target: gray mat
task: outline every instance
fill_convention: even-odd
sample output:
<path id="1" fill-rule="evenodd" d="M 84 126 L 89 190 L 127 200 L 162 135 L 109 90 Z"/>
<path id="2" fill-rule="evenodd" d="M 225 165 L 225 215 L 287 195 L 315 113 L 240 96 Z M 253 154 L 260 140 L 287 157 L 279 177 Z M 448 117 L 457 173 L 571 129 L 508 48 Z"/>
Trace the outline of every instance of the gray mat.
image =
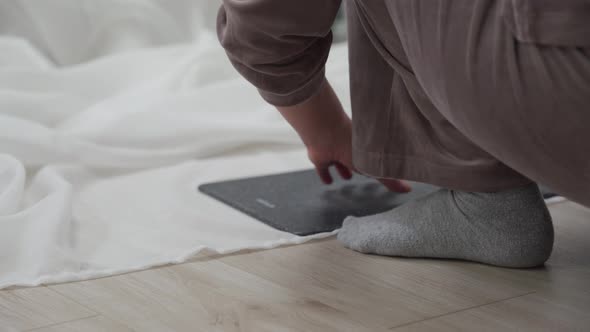
<path id="1" fill-rule="evenodd" d="M 361 175 L 356 175 L 350 180 L 346 181 L 335 176 L 333 185 L 323 185 L 313 169 L 300 171 L 211 183 L 198 186 L 200 191 L 277 229 L 299 235 L 306 235 L 332 231 L 341 227 L 344 218 L 349 215 L 362 216 L 383 212 L 436 190 L 434 186 L 420 183 L 410 182 L 413 189 L 411 193 L 403 194 L 389 192 L 375 180 Z"/>

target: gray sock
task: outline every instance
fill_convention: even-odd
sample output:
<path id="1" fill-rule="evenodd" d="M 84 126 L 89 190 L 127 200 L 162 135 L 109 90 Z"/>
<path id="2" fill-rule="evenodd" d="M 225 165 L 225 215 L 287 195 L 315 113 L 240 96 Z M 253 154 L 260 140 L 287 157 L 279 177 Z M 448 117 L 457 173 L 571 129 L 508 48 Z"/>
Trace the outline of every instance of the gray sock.
<path id="1" fill-rule="evenodd" d="M 552 250 L 554 233 L 551 217 L 536 184 L 494 193 L 465 192 L 442 189 L 422 198 L 381 214 L 363 217 L 347 217 L 337 237 L 348 248 L 364 253 L 393 256 L 444 258 L 461 259 L 508 267 L 531 267 L 543 264 L 548 258 Z"/>

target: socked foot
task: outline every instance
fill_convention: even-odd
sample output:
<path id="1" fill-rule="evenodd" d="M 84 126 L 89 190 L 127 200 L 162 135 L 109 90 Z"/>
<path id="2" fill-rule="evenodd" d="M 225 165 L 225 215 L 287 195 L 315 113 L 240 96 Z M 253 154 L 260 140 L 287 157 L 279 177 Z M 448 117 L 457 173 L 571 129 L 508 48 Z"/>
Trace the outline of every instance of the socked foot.
<path id="1" fill-rule="evenodd" d="M 524 187 L 493 193 L 463 192 L 443 189 L 394 209 L 380 214 L 363 217 L 347 217 L 337 237 L 348 248 L 364 253 L 393 256 L 443 258 L 462 259 L 500 266 L 520 268 L 537 266 L 543 264 L 551 254 L 554 236 L 552 220 L 537 185 L 529 185 Z"/>

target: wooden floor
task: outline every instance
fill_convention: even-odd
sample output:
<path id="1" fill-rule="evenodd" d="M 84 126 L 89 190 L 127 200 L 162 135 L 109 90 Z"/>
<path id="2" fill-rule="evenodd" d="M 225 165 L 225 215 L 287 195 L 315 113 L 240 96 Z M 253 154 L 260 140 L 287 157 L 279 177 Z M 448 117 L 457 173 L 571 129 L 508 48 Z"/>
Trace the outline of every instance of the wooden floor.
<path id="1" fill-rule="evenodd" d="M 298 246 L 219 257 L 201 257 L 189 263 L 89 281 L 43 287 L 14 289 L 0 292 L 0 331 L 296 331 L 511 331 L 516 330 L 545 331 L 590 331 L 590 210 L 566 201 L 551 207 L 557 233 L 555 251 L 546 267 L 532 270 L 513 270 L 455 261 L 399 259 L 363 255 L 344 249 L 333 239 Z"/>

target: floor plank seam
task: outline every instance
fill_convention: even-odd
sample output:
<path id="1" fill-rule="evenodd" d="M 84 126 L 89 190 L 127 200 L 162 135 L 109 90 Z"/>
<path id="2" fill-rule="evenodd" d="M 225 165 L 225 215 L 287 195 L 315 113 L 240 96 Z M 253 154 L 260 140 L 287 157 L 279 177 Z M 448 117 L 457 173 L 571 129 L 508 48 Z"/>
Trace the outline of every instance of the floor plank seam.
<path id="1" fill-rule="evenodd" d="M 47 289 L 58 294 L 63 297 L 73 302 L 87 310 L 92 312 L 97 315 L 100 315 L 100 313 L 88 306 L 67 295 L 67 294 L 62 293 L 50 286 L 47 286 Z"/>
<path id="2" fill-rule="evenodd" d="M 128 326 L 128 324 L 124 321 L 122 321 L 114 317 L 113 317 L 102 310 L 98 311 L 89 306 L 85 305 L 66 295 L 56 290 L 53 290 L 57 293 L 71 300 L 89 310 L 97 314 L 88 318 L 99 316 L 101 316 L 109 320 L 117 323 L 131 330 L 135 330 L 132 327 Z M 23 331 L 26 332 L 30 332 L 28 331 Z"/>
<path id="3" fill-rule="evenodd" d="M 29 332 L 47 328 L 61 325 L 77 321 L 83 320 L 100 316 L 101 315 L 97 313 L 92 315 L 84 317 L 80 317 L 75 319 L 59 322 L 54 323 L 29 329 L 24 330 L 21 332 Z"/>
<path id="4" fill-rule="evenodd" d="M 394 326 L 387 329 L 389 330 L 394 330 L 399 328 L 408 326 L 439 318 L 442 317 L 455 314 L 466 311 L 482 307 L 489 305 L 522 297 L 537 293 L 537 291 L 533 291 L 514 296 L 507 298 L 497 300 L 482 304 L 462 309 L 457 310 L 450 312 L 422 319 Z"/>

